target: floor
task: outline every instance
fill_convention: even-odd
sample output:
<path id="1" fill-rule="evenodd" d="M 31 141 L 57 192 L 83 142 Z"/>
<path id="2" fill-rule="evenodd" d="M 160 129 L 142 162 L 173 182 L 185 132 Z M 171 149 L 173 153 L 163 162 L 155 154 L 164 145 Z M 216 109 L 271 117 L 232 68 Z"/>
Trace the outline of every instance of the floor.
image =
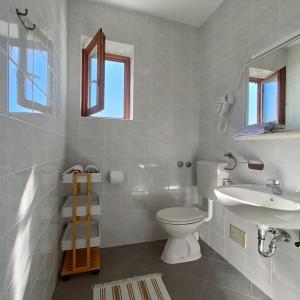
<path id="1" fill-rule="evenodd" d="M 160 255 L 164 247 L 165 241 L 152 242 L 102 249 L 102 267 L 99 275 L 88 274 L 76 276 L 65 282 L 59 280 L 53 296 L 53 300 L 92 300 L 92 285 L 98 283 L 107 282 L 143 274 L 156 273 L 163 273 L 163 279 L 172 300 L 249 300 L 253 299 L 266 300 L 271 300 L 232 266 L 207 245 L 201 241 L 202 257 L 200 260 L 192 262 L 173 265 L 164 264 L 160 259 Z"/>

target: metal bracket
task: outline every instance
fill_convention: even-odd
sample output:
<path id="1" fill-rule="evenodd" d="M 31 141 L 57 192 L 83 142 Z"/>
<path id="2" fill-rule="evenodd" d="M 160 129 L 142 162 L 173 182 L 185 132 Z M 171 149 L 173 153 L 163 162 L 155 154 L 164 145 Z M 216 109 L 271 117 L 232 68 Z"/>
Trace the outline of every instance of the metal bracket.
<path id="1" fill-rule="evenodd" d="M 28 30 L 32 31 L 36 29 L 36 24 L 32 24 L 32 26 L 29 26 L 25 24 L 27 23 L 23 20 L 22 16 L 23 17 L 27 16 L 29 11 L 27 10 L 29 9 L 25 8 L 25 12 L 20 12 L 18 8 L 16 8 L 16 12 L 18 17 L 25 28 L 27 30 Z"/>

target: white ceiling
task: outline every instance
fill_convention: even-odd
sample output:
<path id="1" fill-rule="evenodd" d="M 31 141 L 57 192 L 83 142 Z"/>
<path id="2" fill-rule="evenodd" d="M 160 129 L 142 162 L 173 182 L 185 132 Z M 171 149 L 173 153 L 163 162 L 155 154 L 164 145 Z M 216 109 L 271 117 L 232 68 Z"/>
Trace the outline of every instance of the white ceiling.
<path id="1" fill-rule="evenodd" d="M 88 1 L 99 2 L 134 10 L 148 14 L 184 23 L 196 26 L 198 27 L 202 25 L 223 1 L 224 0 L 90 0 Z"/>

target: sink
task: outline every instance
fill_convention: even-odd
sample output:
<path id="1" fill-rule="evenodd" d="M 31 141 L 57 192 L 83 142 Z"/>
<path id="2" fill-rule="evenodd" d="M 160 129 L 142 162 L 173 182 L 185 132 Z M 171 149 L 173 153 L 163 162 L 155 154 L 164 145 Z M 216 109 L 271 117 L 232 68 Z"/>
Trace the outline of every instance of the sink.
<path id="1" fill-rule="evenodd" d="M 293 211 L 300 210 L 300 195 L 297 193 L 284 193 L 281 195 L 274 195 L 268 188 L 264 186 L 248 184 L 242 185 L 232 185 L 221 187 L 215 189 L 215 193 L 220 202 L 222 202 L 224 206 L 247 205 L 282 210 Z"/>
<path id="2" fill-rule="evenodd" d="M 285 229 L 300 229 L 300 193 L 283 192 L 283 195 L 275 195 L 266 187 L 261 185 L 247 184 L 242 184 L 238 185 L 230 185 L 216 188 L 214 191 L 219 201 L 230 210 L 256 224 Z"/>

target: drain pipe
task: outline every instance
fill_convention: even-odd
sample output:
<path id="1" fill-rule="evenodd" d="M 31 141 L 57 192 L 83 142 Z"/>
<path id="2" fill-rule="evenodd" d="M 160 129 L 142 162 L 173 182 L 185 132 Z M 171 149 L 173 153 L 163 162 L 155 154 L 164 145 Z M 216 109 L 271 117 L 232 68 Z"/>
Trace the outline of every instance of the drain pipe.
<path id="1" fill-rule="evenodd" d="M 262 226 L 258 228 L 258 251 L 261 256 L 265 257 L 269 257 L 273 256 L 276 251 L 277 247 L 277 243 L 282 241 L 286 242 L 290 242 L 291 241 L 291 237 L 290 236 L 287 232 L 280 229 L 274 228 L 270 228 Z M 269 245 L 269 250 L 267 251 L 264 250 L 264 245 L 267 232 L 272 233 L 274 237 L 272 239 Z"/>
<path id="2" fill-rule="evenodd" d="M 209 199 L 208 200 L 208 212 L 207 217 L 203 219 L 203 222 L 208 222 L 212 219 L 213 215 L 213 200 Z"/>

